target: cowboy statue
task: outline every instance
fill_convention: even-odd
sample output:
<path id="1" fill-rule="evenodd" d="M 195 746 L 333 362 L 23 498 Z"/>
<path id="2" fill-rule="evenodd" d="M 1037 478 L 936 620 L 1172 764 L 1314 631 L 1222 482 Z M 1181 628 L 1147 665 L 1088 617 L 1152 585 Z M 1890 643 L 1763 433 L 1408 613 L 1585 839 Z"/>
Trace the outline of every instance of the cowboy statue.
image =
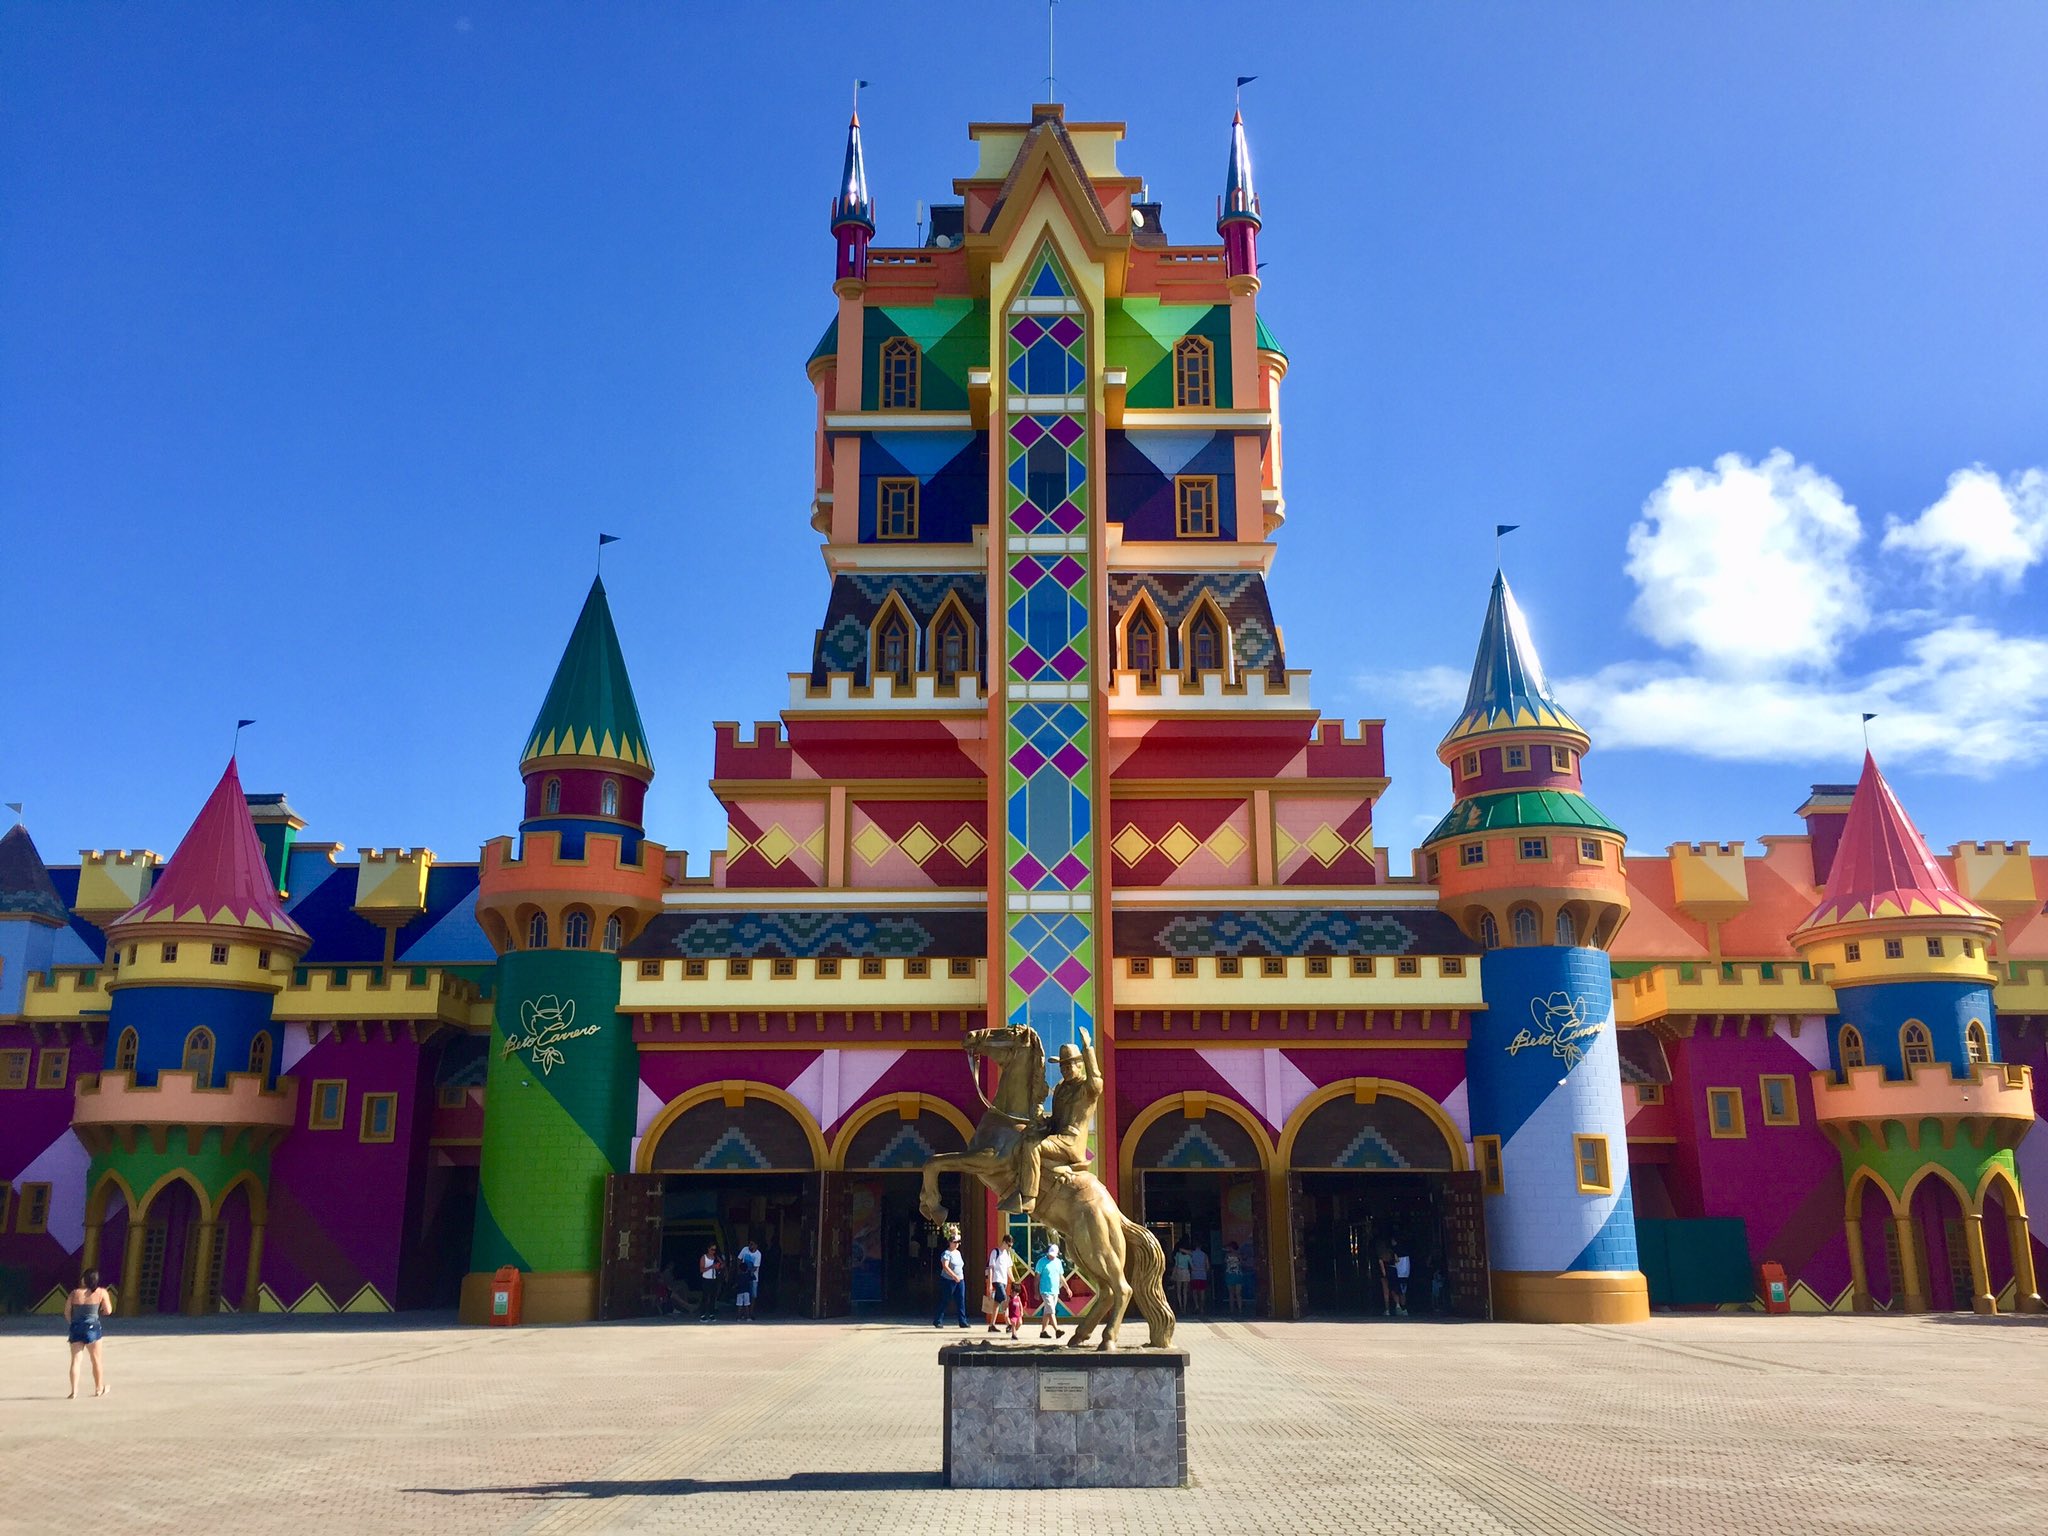
<path id="1" fill-rule="evenodd" d="M 1056 1179 L 1085 1164 L 1091 1156 L 1088 1145 L 1093 1116 L 1103 1094 L 1103 1077 L 1091 1038 L 1086 1030 L 1080 1030 L 1080 1045 L 1066 1044 L 1060 1051 L 1061 1080 L 1052 1090 L 1050 1111 L 1026 1131 L 1018 1149 L 1017 1188 L 999 1207 L 1000 1211 L 1034 1215 L 1041 1184 L 1049 1170 Z"/>

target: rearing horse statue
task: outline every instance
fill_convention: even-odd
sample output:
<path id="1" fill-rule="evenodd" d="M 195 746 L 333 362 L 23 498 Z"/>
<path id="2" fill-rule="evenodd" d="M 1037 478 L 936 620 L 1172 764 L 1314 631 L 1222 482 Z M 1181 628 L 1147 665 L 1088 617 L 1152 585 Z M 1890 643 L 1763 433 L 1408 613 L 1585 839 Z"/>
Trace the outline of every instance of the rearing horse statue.
<path id="1" fill-rule="evenodd" d="M 1150 1347 L 1164 1347 L 1172 1341 L 1176 1323 L 1164 1291 L 1165 1256 L 1154 1234 L 1126 1217 L 1101 1181 L 1084 1167 L 1065 1165 L 1048 1172 L 1030 1205 L 1034 1218 L 1064 1238 L 1069 1260 L 1095 1287 L 1092 1299 L 1075 1323 L 1069 1347 L 1083 1347 L 1099 1325 L 1103 1330 L 1099 1350 L 1116 1350 L 1123 1316 L 1134 1301 L 1148 1323 Z M 971 1062 L 994 1062 L 998 1073 L 996 1093 L 964 1151 L 936 1156 L 923 1165 L 920 1210 L 927 1220 L 943 1224 L 948 1214 L 938 1195 L 940 1174 L 955 1171 L 976 1176 L 1008 1206 L 1018 1203 L 1026 1158 L 1035 1157 L 1039 1143 L 1058 1130 L 1040 1110 L 1049 1089 L 1041 1037 L 1028 1026 L 1005 1026 L 969 1032 L 964 1043 Z"/>

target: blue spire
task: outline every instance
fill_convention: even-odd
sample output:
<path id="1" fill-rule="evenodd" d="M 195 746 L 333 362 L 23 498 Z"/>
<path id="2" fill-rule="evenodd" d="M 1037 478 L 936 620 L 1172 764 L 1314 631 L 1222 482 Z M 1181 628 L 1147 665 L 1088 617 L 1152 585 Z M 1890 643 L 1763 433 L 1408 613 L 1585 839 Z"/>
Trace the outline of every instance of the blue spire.
<path id="1" fill-rule="evenodd" d="M 873 206 L 868 189 L 858 115 L 855 111 L 850 122 L 841 184 L 832 206 L 832 228 L 837 229 L 844 225 L 858 224 L 872 233 L 874 229 Z"/>
<path id="2" fill-rule="evenodd" d="M 1219 224 L 1236 219 L 1248 220 L 1255 226 L 1260 223 L 1258 198 L 1254 189 L 1251 159 L 1240 111 L 1234 115 L 1230 155 L 1225 191 L 1219 213 Z"/>
<path id="3" fill-rule="evenodd" d="M 1462 715 L 1445 737 L 1443 746 L 1466 737 L 1495 730 L 1540 728 L 1567 731 L 1583 737 L 1587 734 L 1553 698 L 1523 614 L 1501 572 L 1496 573 Z"/>

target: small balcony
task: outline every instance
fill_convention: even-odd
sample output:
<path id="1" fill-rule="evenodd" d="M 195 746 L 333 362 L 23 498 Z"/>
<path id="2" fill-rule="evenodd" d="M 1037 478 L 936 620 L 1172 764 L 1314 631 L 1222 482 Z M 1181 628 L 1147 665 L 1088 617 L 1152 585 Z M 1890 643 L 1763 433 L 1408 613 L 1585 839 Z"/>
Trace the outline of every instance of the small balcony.
<path id="1" fill-rule="evenodd" d="M 192 1072 L 165 1070 L 152 1087 L 137 1087 L 130 1072 L 111 1071 L 81 1076 L 76 1086 L 73 1126 L 88 1147 L 98 1152 L 117 1138 L 130 1145 L 136 1131 L 149 1131 L 157 1141 L 171 1128 L 186 1127 L 189 1136 L 210 1127 L 257 1132 L 260 1138 L 275 1139 L 294 1126 L 296 1116 L 297 1080 L 282 1076 L 274 1088 L 265 1088 L 260 1075 L 230 1073 L 225 1087 L 201 1087 Z"/>
<path id="2" fill-rule="evenodd" d="M 1956 1077 L 1945 1063 L 1937 1062 L 1910 1066 L 1906 1078 L 1887 1080 L 1881 1066 L 1854 1067 L 1839 1076 L 1826 1070 L 1811 1074 L 1816 1119 L 1841 1140 L 1883 1143 L 1885 1122 L 1900 1123 L 1911 1146 L 1918 1148 L 1929 1121 L 1938 1127 L 1943 1146 L 1952 1144 L 1958 1128 L 1982 1126 L 1990 1130 L 1999 1146 L 2014 1147 L 2036 1120 L 2030 1067 L 2005 1063 L 1975 1064 L 1967 1077 Z"/>

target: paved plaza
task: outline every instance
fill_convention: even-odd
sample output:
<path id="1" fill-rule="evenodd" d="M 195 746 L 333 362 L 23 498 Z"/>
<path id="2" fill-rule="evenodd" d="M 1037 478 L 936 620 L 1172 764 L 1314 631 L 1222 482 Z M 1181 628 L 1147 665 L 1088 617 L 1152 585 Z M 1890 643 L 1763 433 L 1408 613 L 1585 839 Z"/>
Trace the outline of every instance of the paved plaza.
<path id="1" fill-rule="evenodd" d="M 107 1400 L 62 1400 L 63 1343 L 49 1319 L 9 1320 L 0 1336 L 0 1530 L 367 1531 L 504 1532 L 703 1529 L 918 1532 L 1123 1532 L 1708 1533 L 1927 1533 L 2035 1530 L 2048 1501 L 2048 1327 L 2028 1318 L 1669 1317 L 1631 1328 L 1435 1324 L 1189 1323 L 1190 1490 L 953 1493 L 938 1486 L 941 1380 L 932 1328 L 884 1323 L 643 1324 L 498 1331 L 339 1318 L 329 1327 L 230 1319 L 111 1330 Z"/>

